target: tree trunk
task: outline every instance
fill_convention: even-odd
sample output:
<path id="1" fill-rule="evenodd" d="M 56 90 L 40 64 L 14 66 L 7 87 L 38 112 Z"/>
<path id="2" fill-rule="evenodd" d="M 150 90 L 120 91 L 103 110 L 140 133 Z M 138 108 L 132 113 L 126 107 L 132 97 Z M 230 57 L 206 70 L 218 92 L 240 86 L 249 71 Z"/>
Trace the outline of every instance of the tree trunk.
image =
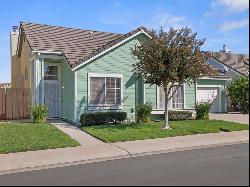
<path id="1" fill-rule="evenodd" d="M 168 94 L 166 93 L 168 93 L 168 89 L 164 89 L 165 91 L 165 122 L 163 128 L 164 129 L 170 129 L 168 117 L 168 102 L 169 102 L 168 98 Z"/>

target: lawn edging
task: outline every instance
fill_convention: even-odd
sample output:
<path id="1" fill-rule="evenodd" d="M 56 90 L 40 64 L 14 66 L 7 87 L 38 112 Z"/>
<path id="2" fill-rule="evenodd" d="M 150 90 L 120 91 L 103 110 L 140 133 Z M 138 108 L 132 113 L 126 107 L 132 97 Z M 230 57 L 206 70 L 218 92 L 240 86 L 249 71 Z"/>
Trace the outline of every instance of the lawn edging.
<path id="1" fill-rule="evenodd" d="M 145 124 L 138 124 L 140 123 L 130 124 L 107 125 L 97 126 L 83 127 L 82 130 L 94 137 L 106 143 L 111 143 L 131 141 L 151 139 L 171 137 L 192 135 L 199 134 L 203 134 L 223 132 L 240 131 L 249 129 L 249 126 L 246 124 L 239 124 L 237 123 L 218 120 L 187 120 L 183 121 L 173 121 L 169 123 L 172 129 L 168 130 L 164 130 L 161 128 L 162 124 L 161 122 L 153 122 Z"/>

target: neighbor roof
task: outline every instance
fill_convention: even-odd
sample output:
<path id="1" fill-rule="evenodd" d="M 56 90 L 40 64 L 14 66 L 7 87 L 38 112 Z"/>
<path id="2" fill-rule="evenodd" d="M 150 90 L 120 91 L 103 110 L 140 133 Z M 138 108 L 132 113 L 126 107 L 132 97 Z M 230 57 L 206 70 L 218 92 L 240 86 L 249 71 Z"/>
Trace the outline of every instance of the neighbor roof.
<path id="1" fill-rule="evenodd" d="M 213 58 L 221 63 L 226 66 L 245 76 L 249 76 L 249 55 L 243 54 L 228 53 L 218 52 L 209 52 Z"/>
<path id="2" fill-rule="evenodd" d="M 124 40 L 130 36 L 142 30 L 149 32 L 143 27 L 138 28 L 126 34 L 121 34 L 106 32 L 102 32 L 90 30 L 87 30 L 54 26 L 47 25 L 21 22 L 20 27 L 21 32 L 21 36 L 25 36 L 32 50 L 44 51 L 49 51 L 62 52 L 67 60 L 67 61 L 72 69 L 76 67 L 80 64 L 104 51 L 107 49 Z"/>

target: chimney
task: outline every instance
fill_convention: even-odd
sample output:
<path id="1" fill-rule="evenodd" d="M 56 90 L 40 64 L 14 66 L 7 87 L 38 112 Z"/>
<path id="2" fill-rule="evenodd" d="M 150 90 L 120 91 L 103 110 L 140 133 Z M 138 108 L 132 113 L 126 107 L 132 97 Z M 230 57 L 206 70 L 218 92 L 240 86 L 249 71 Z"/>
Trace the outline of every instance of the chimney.
<path id="1" fill-rule="evenodd" d="M 16 54 L 18 39 L 19 31 L 19 27 L 17 26 L 12 26 L 12 31 L 10 33 L 10 48 L 11 56 L 15 56 Z"/>
<path id="2" fill-rule="evenodd" d="M 17 33 L 19 28 L 18 26 L 12 26 L 12 29 L 14 33 Z"/>
<path id="3" fill-rule="evenodd" d="M 218 51 L 220 52 L 225 53 L 231 53 L 231 50 L 229 48 L 228 50 L 225 44 L 223 46 L 223 50 Z"/>

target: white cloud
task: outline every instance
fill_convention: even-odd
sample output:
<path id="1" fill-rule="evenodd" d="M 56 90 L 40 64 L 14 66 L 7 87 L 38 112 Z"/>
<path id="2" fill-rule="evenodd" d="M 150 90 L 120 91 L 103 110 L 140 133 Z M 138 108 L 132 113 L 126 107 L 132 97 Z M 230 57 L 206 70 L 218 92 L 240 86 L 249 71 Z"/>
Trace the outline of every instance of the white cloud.
<path id="1" fill-rule="evenodd" d="M 121 2 L 117 0 L 115 2 L 114 0 L 113 7 L 120 7 L 121 6 Z"/>
<path id="2" fill-rule="evenodd" d="M 224 7 L 228 10 L 234 12 L 243 12 L 249 9 L 249 0 L 214 0 L 212 3 L 212 8 Z"/>
<path id="3" fill-rule="evenodd" d="M 171 27 L 178 28 L 182 28 L 180 27 L 186 26 L 186 17 L 184 16 L 179 16 L 171 14 L 168 12 L 163 12 L 153 17 L 151 21 L 152 21 L 151 23 L 147 24 L 149 28 L 159 29 L 159 27 L 161 27 L 165 30 L 167 30 Z"/>
<path id="4" fill-rule="evenodd" d="M 245 20 L 233 21 L 228 21 L 223 23 L 220 27 L 221 30 L 224 31 L 228 31 L 242 28 L 250 26 L 249 25 L 249 19 L 243 19 Z"/>

